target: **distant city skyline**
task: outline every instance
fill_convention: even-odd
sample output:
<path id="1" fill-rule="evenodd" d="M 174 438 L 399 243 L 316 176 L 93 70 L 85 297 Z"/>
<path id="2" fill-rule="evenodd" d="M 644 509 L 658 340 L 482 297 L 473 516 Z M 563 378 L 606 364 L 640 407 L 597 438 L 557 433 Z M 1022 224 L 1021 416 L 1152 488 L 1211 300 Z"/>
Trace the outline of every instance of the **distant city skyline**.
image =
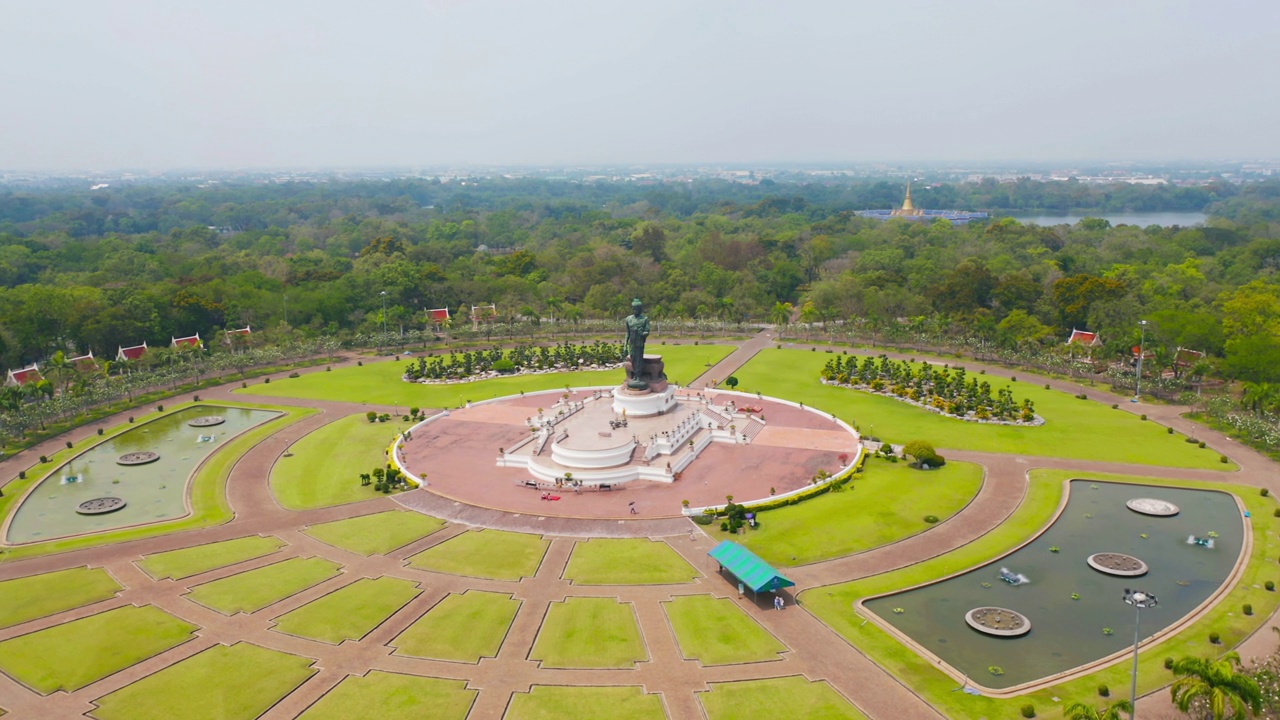
<path id="1" fill-rule="evenodd" d="M 1280 4 L 1227 0 L 1211 3 L 1151 1 L 1037 4 L 1000 1 L 911 0 L 888 4 L 738 2 L 611 4 L 592 3 L 404 2 L 359 7 L 327 0 L 257 3 L 239 0 L 197 6 L 137 0 L 66 6 L 0 0 L 0 98 L 0 170 L 355 168 L 442 166 L 804 165 L 950 163 L 1095 165 L 1105 161 L 1214 163 L 1280 159 L 1280 96 L 1272 88 L 1273 50 L 1280 38 Z"/>

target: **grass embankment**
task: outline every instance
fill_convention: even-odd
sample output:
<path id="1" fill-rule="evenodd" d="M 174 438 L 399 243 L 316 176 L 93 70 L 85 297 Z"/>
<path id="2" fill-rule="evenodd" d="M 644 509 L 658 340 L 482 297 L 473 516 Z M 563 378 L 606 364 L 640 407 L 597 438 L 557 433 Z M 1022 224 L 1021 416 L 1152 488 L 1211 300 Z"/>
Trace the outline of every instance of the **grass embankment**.
<path id="1" fill-rule="evenodd" d="M 276 552 L 287 544 L 275 536 L 259 536 L 255 535 L 149 555 L 136 563 L 141 569 L 156 580 L 169 579 L 178 580 Z"/>
<path id="2" fill-rule="evenodd" d="M 811 682 L 801 675 L 767 679 L 719 683 L 712 683 L 710 691 L 700 693 L 699 697 L 709 720 L 733 720 L 757 716 L 762 708 L 785 708 L 788 716 L 813 720 L 865 720 L 867 717 L 824 681 Z"/>
<path id="3" fill-rule="evenodd" d="M 390 422 L 369 422 L 362 413 L 341 418 L 310 433 L 290 447 L 291 457 L 281 457 L 272 468 L 270 482 L 273 495 L 282 506 L 291 510 L 304 510 L 328 507 L 380 497 L 372 486 L 361 486 L 359 475 L 385 466 L 387 448 L 394 438 L 412 425 L 397 418 Z"/>
<path id="4" fill-rule="evenodd" d="M 569 597 L 565 601 L 551 603 L 530 655 L 531 660 L 540 661 L 544 668 L 600 669 L 607 668 L 632 668 L 636 663 L 649 659 L 633 607 L 610 597 Z"/>
<path id="5" fill-rule="evenodd" d="M 350 720 L 354 718 L 376 718 L 380 720 L 420 720 L 425 717 L 434 720 L 465 720 L 479 691 L 466 689 L 467 681 L 413 676 L 374 670 L 363 676 L 348 677 L 300 716 L 297 720 Z"/>
<path id="6" fill-rule="evenodd" d="M 469 663 L 478 663 L 481 658 L 496 656 L 521 604 L 510 595 L 476 590 L 470 590 L 462 594 L 451 593 L 402 633 L 390 644 L 398 649 L 399 654 L 429 659 Z"/>
<path id="7" fill-rule="evenodd" d="M 662 541 L 643 539 L 618 539 L 596 538 L 575 545 L 563 577 L 579 585 L 639 585 L 689 583 L 701 575 L 670 546 Z"/>
<path id="8" fill-rule="evenodd" d="M 892 463 L 886 460 L 873 458 L 868 460 L 862 474 L 841 489 L 793 505 L 766 511 L 758 515 L 758 527 L 745 529 L 745 534 L 732 535 L 715 524 L 704 528 L 716 540 L 731 539 L 746 546 L 771 564 L 786 566 L 801 565 L 865 551 L 901 540 L 934 527 L 923 519 L 928 514 L 944 520 L 960 511 L 979 493 L 983 480 L 983 468 L 976 464 L 952 462 L 939 469 L 927 471 L 912 469 L 907 462 Z"/>
<path id="9" fill-rule="evenodd" d="M 665 720 L 667 716 L 659 695 L 645 693 L 642 687 L 620 686 L 583 687 L 544 686 L 534 685 L 529 693 L 514 693 L 503 720 L 585 720 L 608 717 L 612 720 Z M 758 707 L 752 715 L 760 713 Z"/>
<path id="10" fill-rule="evenodd" d="M 523 375 L 470 382 L 443 384 L 408 383 L 401 379 L 407 363 L 416 361 L 410 357 L 398 361 L 368 363 L 364 366 L 346 367 L 327 372 L 315 372 L 291 379 L 278 379 L 268 384 L 258 384 L 234 392 L 261 396 L 340 401 L 397 406 L 406 412 L 409 407 L 432 408 L 458 407 L 468 401 L 477 401 L 526 392 L 561 389 L 567 386 L 595 386 L 617 384 L 624 378 L 621 370 L 565 372 Z M 663 354 L 666 375 L 673 384 L 686 385 L 736 349 L 727 345 L 650 345 L 646 352 Z"/>
<path id="11" fill-rule="evenodd" d="M 716 598 L 710 595 L 678 596 L 663 605 L 684 657 L 697 660 L 704 666 L 759 662 L 778 659 L 778 654 L 786 650 L 786 646 L 766 630 L 729 598 Z"/>
<path id="12" fill-rule="evenodd" d="M 99 568 L 80 567 L 37 575 L 17 578 L 0 582 L 0 629 L 115 597 L 123 588 L 109 573 Z"/>
<path id="13" fill-rule="evenodd" d="M 808 590 L 800 595 L 802 605 L 949 717 L 1015 717 L 1022 705 L 1030 703 L 1046 716 L 1052 708 L 1077 702 L 1094 703 L 1098 686 L 1127 687 L 1131 667 L 1127 661 L 1085 676 L 1011 699 L 999 699 L 954 692 L 959 682 L 933 666 L 876 625 L 865 621 L 849 609 L 857 600 L 918 585 L 981 565 L 1013 550 L 1045 528 L 1063 499 L 1065 481 L 1074 478 L 1226 491 L 1237 494 L 1251 514 L 1253 549 L 1241 579 L 1231 591 L 1201 619 L 1140 655 L 1139 693 L 1146 693 L 1169 684 L 1174 678 L 1163 666 L 1164 657 L 1217 656 L 1260 628 L 1280 604 L 1280 594 L 1261 589 L 1266 580 L 1277 580 L 1280 573 L 1268 559 L 1280 555 L 1280 536 L 1274 534 L 1276 501 L 1259 495 L 1257 488 L 1218 483 L 1173 481 L 1122 475 L 1051 470 L 1033 470 L 1028 495 L 1007 522 L 976 541 L 926 562 L 866 579 Z M 1221 634 L 1221 646 L 1210 645 L 1208 635 L 1212 630 Z M 1254 615 L 1246 616 L 1239 611 L 1245 602 L 1253 605 Z"/>
<path id="14" fill-rule="evenodd" d="M 226 615 L 254 612 L 339 575 L 342 565 L 325 559 L 324 558 L 293 558 L 210 582 L 194 588 L 186 597 L 191 600 Z"/>
<path id="15" fill-rule="evenodd" d="M 376 579 L 363 578 L 277 618 L 274 629 L 280 632 L 332 644 L 339 644 L 345 640 L 359 640 L 419 595 L 421 591 L 415 582 L 391 577 L 381 577 Z"/>
<path id="16" fill-rule="evenodd" d="M 1221 464 L 1218 452 L 1186 442 L 1182 434 L 1168 434 L 1165 427 L 1095 401 L 1083 400 L 1058 390 L 1047 390 L 1041 385 L 973 374 L 969 376 L 992 382 L 994 388 L 1010 386 L 1018 402 L 1029 397 L 1047 424 L 1035 428 L 969 422 L 941 416 L 899 400 L 853 389 L 822 385 L 820 372 L 832 353 L 765 349 L 735 374 L 740 380 L 739 390 L 790 399 L 835 415 L 859 427 L 862 432 L 898 444 L 917 439 L 929 441 L 937 447 L 1026 455 L 1218 470 L 1238 470 L 1234 463 Z"/>
<path id="17" fill-rule="evenodd" d="M 412 511 L 393 510 L 310 526 L 305 530 L 307 534 L 327 544 L 362 555 L 386 554 L 434 533 L 445 526 L 445 521 Z"/>
<path id="18" fill-rule="evenodd" d="M 549 540 L 536 535 L 488 529 L 484 530 L 470 530 L 412 556 L 409 562 L 411 567 L 437 572 L 487 579 L 515 581 L 535 575 L 549 545 Z"/>
<path id="19" fill-rule="evenodd" d="M 125 606 L 0 642 L 0 669 L 20 682 L 45 695 L 60 690 L 72 692 L 188 641 L 199 628 L 150 605 L 142 606 Z"/>
<path id="20" fill-rule="evenodd" d="M 319 412 L 315 409 L 220 401 L 216 403 L 187 403 L 167 408 L 167 412 L 175 412 L 197 405 L 212 405 L 277 411 L 282 415 L 244 432 L 221 447 L 201 464 L 187 490 L 192 510 L 190 515 L 182 519 L 8 548 L 6 552 L 9 559 L 13 560 L 147 538 L 222 524 L 233 519 L 234 513 L 227 499 L 226 488 L 232 468 L 251 449 L 279 431 Z M 95 442 L 58 453 L 29 471 L 27 480 L 13 481 L 4 487 L 5 496 L 0 498 L 0 508 L 6 515 L 14 510 L 12 492 L 20 496 L 63 463 L 105 439 L 135 426 L 127 423 L 94 438 Z M 160 417 L 160 412 L 141 417 L 144 421 Z"/>
<path id="21" fill-rule="evenodd" d="M 314 674 L 314 660 L 245 643 L 230 646 L 218 645 L 105 696 L 96 701 L 99 707 L 90 714 L 101 720 L 251 720 L 260 716 Z"/>

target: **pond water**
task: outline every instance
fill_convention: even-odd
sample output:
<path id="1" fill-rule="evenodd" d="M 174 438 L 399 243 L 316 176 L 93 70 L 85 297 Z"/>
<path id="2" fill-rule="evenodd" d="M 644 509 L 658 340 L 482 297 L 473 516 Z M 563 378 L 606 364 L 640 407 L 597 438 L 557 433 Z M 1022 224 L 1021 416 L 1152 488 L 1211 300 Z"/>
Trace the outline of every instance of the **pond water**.
<path id="1" fill-rule="evenodd" d="M 5 539 L 10 543 L 25 543 L 178 518 L 186 515 L 187 484 L 195 468 L 207 457 L 245 430 L 280 415 L 276 412 L 216 406 L 197 406 L 181 410 L 128 430 L 75 457 L 57 469 L 28 494 L 12 519 Z M 99 497 L 119 497 L 127 503 L 122 509 L 102 515 L 82 515 L 75 512 L 79 503 Z M 118 465 L 117 461 L 123 454 L 148 451 L 160 453 L 158 461 L 134 466 Z M 225 423 L 201 428 L 187 426 L 193 419 L 208 416 L 221 416 Z"/>
<path id="2" fill-rule="evenodd" d="M 1200 212 L 1100 212 L 1096 213 L 1079 213 L 1057 214 L 1040 213 L 1011 215 L 1023 224 L 1034 224 L 1045 226 L 1064 224 L 1073 225 L 1086 216 L 1107 219 L 1113 226 L 1124 224 L 1145 227 L 1151 225 L 1188 227 L 1204 223 L 1207 219 L 1207 214 Z"/>
<path id="3" fill-rule="evenodd" d="M 1133 646 L 1135 610 L 1122 601 L 1125 587 L 1156 595 L 1159 605 L 1142 611 L 1141 633 L 1144 639 L 1183 618 L 1213 594 L 1229 576 L 1243 548 L 1244 520 L 1233 496 L 1218 492 L 1076 480 L 1071 482 L 1068 504 L 1058 519 L 1041 537 L 1002 559 L 942 582 L 868 601 L 866 607 L 980 686 L 1004 688 L 1052 676 Z M 1027 635 L 1010 638 L 991 637 L 968 627 L 964 616 L 970 609 L 984 606 L 1006 607 L 1028 617 L 1032 629 Z M 1090 568 L 1086 558 L 1098 552 L 1125 553 L 1145 561 L 1151 569 L 1144 577 L 1130 578 L 1109 576 Z M 1180 506 L 1180 514 L 1170 517 L 1143 516 L 1126 508 L 1127 500 L 1139 497 L 1165 500 Z M 1001 568 L 1026 576 L 1029 582 L 1015 586 L 1001 580 Z M 1204 538 L 1215 532 L 1212 549 L 1188 542 L 1189 536 Z"/>

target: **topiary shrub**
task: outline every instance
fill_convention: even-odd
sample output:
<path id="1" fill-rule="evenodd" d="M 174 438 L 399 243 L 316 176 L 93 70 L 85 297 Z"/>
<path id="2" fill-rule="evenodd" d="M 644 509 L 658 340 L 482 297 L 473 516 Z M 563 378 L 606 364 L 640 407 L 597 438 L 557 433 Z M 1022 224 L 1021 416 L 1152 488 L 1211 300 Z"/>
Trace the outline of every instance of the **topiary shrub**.
<path id="1" fill-rule="evenodd" d="M 1175 660 L 1171 657 L 1166 657 L 1163 662 L 1164 669 L 1172 670 Z"/>
<path id="2" fill-rule="evenodd" d="M 40 463 L 42 464 L 46 464 L 50 461 L 49 460 L 46 455 L 41 455 L 39 458 Z"/>
<path id="3" fill-rule="evenodd" d="M 242 388 L 247 388 L 247 382 L 243 381 L 242 382 Z"/>
<path id="4" fill-rule="evenodd" d="M 300 374 L 296 371 L 289 373 L 288 377 L 292 379 L 300 378 Z"/>
<path id="5" fill-rule="evenodd" d="M 1198 443 L 1198 447 L 1202 449 L 1206 448 L 1206 446 L 1207 446 L 1205 441 L 1199 441 Z"/>
<path id="6" fill-rule="evenodd" d="M 68 449 L 69 449 L 73 448 L 73 444 L 72 441 L 68 440 L 65 444 Z"/>
<path id="7" fill-rule="evenodd" d="M 1274 592 L 1275 588 L 1275 583 L 1269 580 L 1264 583 L 1264 588 L 1269 592 Z"/>
<path id="8" fill-rule="evenodd" d="M 1012 382 L 1017 382 L 1017 376 L 1011 376 L 1011 378 L 1010 378 Z"/>
<path id="9" fill-rule="evenodd" d="M 1242 608 L 1243 614 L 1247 616 L 1253 615 L 1253 608 L 1251 604 L 1245 603 Z"/>
<path id="10" fill-rule="evenodd" d="M 376 422 L 378 417 L 378 413 L 374 411 L 367 411 L 366 416 L 368 422 L 372 423 Z"/>
<path id="11" fill-rule="evenodd" d="M 128 423 L 132 424 L 133 422 L 134 424 L 134 418 L 133 416 L 129 416 L 128 419 Z"/>
<path id="12" fill-rule="evenodd" d="M 1027 718 L 1032 718 L 1036 717 L 1034 705 L 1030 704 L 1026 704 L 1021 707 L 1021 713 L 1022 717 Z"/>
<path id="13" fill-rule="evenodd" d="M 1048 390 L 1051 389 L 1051 385 L 1049 383 L 1045 383 L 1044 388 L 1044 389 Z"/>
<path id="14" fill-rule="evenodd" d="M 1225 464 L 1229 463 L 1229 459 L 1224 455 L 1220 455 L 1219 459 L 1220 463 Z"/>
<path id="15" fill-rule="evenodd" d="M 1110 691 L 1108 685 L 1104 684 L 1099 684 L 1097 689 L 1098 693 L 1101 697 L 1110 697 Z"/>
<path id="16" fill-rule="evenodd" d="M 362 360 L 358 360 L 357 364 L 361 367 L 363 366 L 363 364 Z"/>
<path id="17" fill-rule="evenodd" d="M 18 479 L 23 480 L 27 479 L 26 478 L 26 470 L 21 470 L 23 471 L 19 471 L 18 478 Z"/>
<path id="18" fill-rule="evenodd" d="M 157 411 L 159 412 L 163 412 L 164 410 L 164 406 L 162 405 L 158 405 L 157 407 Z"/>
<path id="19" fill-rule="evenodd" d="M 939 522 L 939 518 L 935 515 L 930 514 L 925 516 L 923 518 L 926 523 L 933 524 Z"/>
<path id="20" fill-rule="evenodd" d="M 1113 409 L 1118 409 L 1119 405 L 1117 404 L 1112 404 L 1111 407 Z"/>
<path id="21" fill-rule="evenodd" d="M 1268 488 L 1263 488 L 1260 490 L 1260 494 L 1262 497 L 1266 497 L 1270 494 Z"/>
<path id="22" fill-rule="evenodd" d="M 332 369 L 331 366 L 326 366 L 326 372 L 331 372 Z"/>
<path id="23" fill-rule="evenodd" d="M 903 453 L 916 459 L 916 463 L 912 467 L 922 467 L 937 468 L 945 465 L 945 459 L 936 452 L 931 443 L 921 440 L 913 440 L 904 445 Z"/>
<path id="24" fill-rule="evenodd" d="M 1140 414 L 1140 420 L 1145 421 L 1148 419 L 1146 414 L 1142 414 L 1141 416 Z"/>
<path id="25" fill-rule="evenodd" d="M 1220 643 L 1220 635 L 1217 631 L 1213 631 L 1209 633 L 1209 639 L 1210 643 L 1216 645 Z"/>
<path id="26" fill-rule="evenodd" d="M 98 428 L 97 431 L 97 435 L 102 436 L 104 433 L 104 429 L 102 428 Z"/>
<path id="27" fill-rule="evenodd" d="M 193 401 L 196 402 L 200 402 L 201 398 L 198 394 L 193 396 Z"/>
<path id="28" fill-rule="evenodd" d="M 515 364 L 511 359 L 503 358 L 493 363 L 493 370 L 502 374 L 509 374 L 515 372 L 516 368 Z"/>
<path id="29" fill-rule="evenodd" d="M 1167 434 L 1171 434 L 1170 435 L 1174 434 L 1174 428 L 1170 427 L 1167 427 Z"/>

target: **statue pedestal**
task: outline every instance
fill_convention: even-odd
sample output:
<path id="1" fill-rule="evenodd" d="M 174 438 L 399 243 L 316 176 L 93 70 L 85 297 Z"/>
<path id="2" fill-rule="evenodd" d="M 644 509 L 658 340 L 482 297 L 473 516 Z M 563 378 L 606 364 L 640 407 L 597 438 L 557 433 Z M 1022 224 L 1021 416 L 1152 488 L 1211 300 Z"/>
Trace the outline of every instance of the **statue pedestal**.
<path id="1" fill-rule="evenodd" d="M 678 405 L 675 397 L 676 387 L 668 384 L 660 393 L 650 390 L 639 391 L 628 388 L 624 384 L 614 389 L 614 397 L 612 407 L 615 413 L 634 418 L 654 416 L 673 410 Z"/>

